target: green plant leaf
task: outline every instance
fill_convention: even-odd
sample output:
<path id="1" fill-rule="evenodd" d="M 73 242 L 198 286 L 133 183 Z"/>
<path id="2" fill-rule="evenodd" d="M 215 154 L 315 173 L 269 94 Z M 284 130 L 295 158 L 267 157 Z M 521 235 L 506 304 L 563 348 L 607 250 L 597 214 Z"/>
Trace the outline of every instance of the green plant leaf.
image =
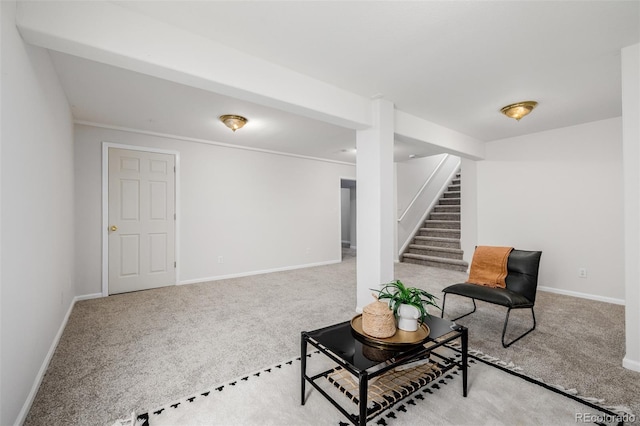
<path id="1" fill-rule="evenodd" d="M 370 289 L 378 293 L 378 300 L 383 299 L 389 299 L 389 305 L 397 318 L 400 305 L 405 304 L 411 305 L 417 308 L 420 313 L 420 323 L 424 322 L 425 318 L 430 316 L 426 308 L 428 306 L 433 306 L 440 310 L 436 302 L 438 298 L 425 290 L 413 287 L 407 287 L 399 279 L 382 285 L 381 290 Z"/>

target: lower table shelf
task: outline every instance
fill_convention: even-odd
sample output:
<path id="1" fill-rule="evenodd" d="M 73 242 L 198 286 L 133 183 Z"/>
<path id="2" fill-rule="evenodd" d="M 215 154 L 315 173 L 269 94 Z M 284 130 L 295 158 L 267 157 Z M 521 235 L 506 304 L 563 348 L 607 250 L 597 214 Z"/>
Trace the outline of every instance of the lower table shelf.
<path id="1" fill-rule="evenodd" d="M 420 389 L 439 377 L 443 374 L 443 369 L 437 364 L 431 362 L 420 366 L 400 371 L 390 371 L 369 382 L 367 402 L 367 420 L 369 420 L 396 403 Z M 359 384 L 358 379 L 342 367 L 338 367 L 327 373 L 326 379 L 357 406 L 359 402 L 358 394 L 359 390 Z"/>

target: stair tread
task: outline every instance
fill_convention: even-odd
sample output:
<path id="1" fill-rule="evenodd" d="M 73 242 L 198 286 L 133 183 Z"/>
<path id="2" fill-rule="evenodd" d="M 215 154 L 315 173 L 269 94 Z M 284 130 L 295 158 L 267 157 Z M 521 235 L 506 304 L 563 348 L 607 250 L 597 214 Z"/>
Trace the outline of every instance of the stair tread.
<path id="1" fill-rule="evenodd" d="M 442 263 L 453 264 L 463 266 L 468 266 L 468 262 L 461 260 L 454 259 L 444 258 L 433 256 L 423 255 L 410 253 L 406 253 L 402 256 L 409 258 Z"/>
<path id="2" fill-rule="evenodd" d="M 462 249 L 449 248 L 445 247 L 431 246 L 419 244 L 410 244 L 409 246 L 410 248 L 426 250 L 437 251 L 452 253 L 463 253 Z"/>
<path id="3" fill-rule="evenodd" d="M 419 236 L 419 235 L 414 237 L 414 239 L 421 240 L 433 241 L 442 242 L 458 242 L 460 238 L 453 238 L 439 237 L 423 236 Z M 435 229 L 433 228 L 427 228 L 430 229 Z"/>
<path id="4" fill-rule="evenodd" d="M 425 220 L 425 223 L 429 222 L 430 223 L 460 223 L 460 221 L 459 220 L 455 220 L 437 219 L 429 219 Z"/>

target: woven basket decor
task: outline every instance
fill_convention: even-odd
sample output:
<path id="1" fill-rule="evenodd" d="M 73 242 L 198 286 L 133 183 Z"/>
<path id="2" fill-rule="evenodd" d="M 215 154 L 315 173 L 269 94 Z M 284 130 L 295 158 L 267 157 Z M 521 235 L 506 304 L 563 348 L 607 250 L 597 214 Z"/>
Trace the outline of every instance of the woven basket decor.
<path id="1" fill-rule="evenodd" d="M 362 328 L 365 333 L 376 338 L 387 338 L 393 336 L 396 331 L 396 327 L 395 318 L 393 312 L 385 302 L 377 301 L 364 307 L 362 317 Z"/>

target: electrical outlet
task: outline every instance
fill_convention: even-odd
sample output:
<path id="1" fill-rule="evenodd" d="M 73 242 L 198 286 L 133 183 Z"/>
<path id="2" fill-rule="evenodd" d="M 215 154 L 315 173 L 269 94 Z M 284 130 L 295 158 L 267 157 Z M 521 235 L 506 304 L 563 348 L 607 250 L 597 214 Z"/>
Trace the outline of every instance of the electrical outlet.
<path id="1" fill-rule="evenodd" d="M 217 260 L 219 264 L 225 263 L 224 262 L 223 256 L 218 256 L 218 260 Z"/>
<path id="2" fill-rule="evenodd" d="M 587 278 L 587 272 L 586 268 L 579 268 L 578 273 L 578 277 L 581 278 Z"/>

